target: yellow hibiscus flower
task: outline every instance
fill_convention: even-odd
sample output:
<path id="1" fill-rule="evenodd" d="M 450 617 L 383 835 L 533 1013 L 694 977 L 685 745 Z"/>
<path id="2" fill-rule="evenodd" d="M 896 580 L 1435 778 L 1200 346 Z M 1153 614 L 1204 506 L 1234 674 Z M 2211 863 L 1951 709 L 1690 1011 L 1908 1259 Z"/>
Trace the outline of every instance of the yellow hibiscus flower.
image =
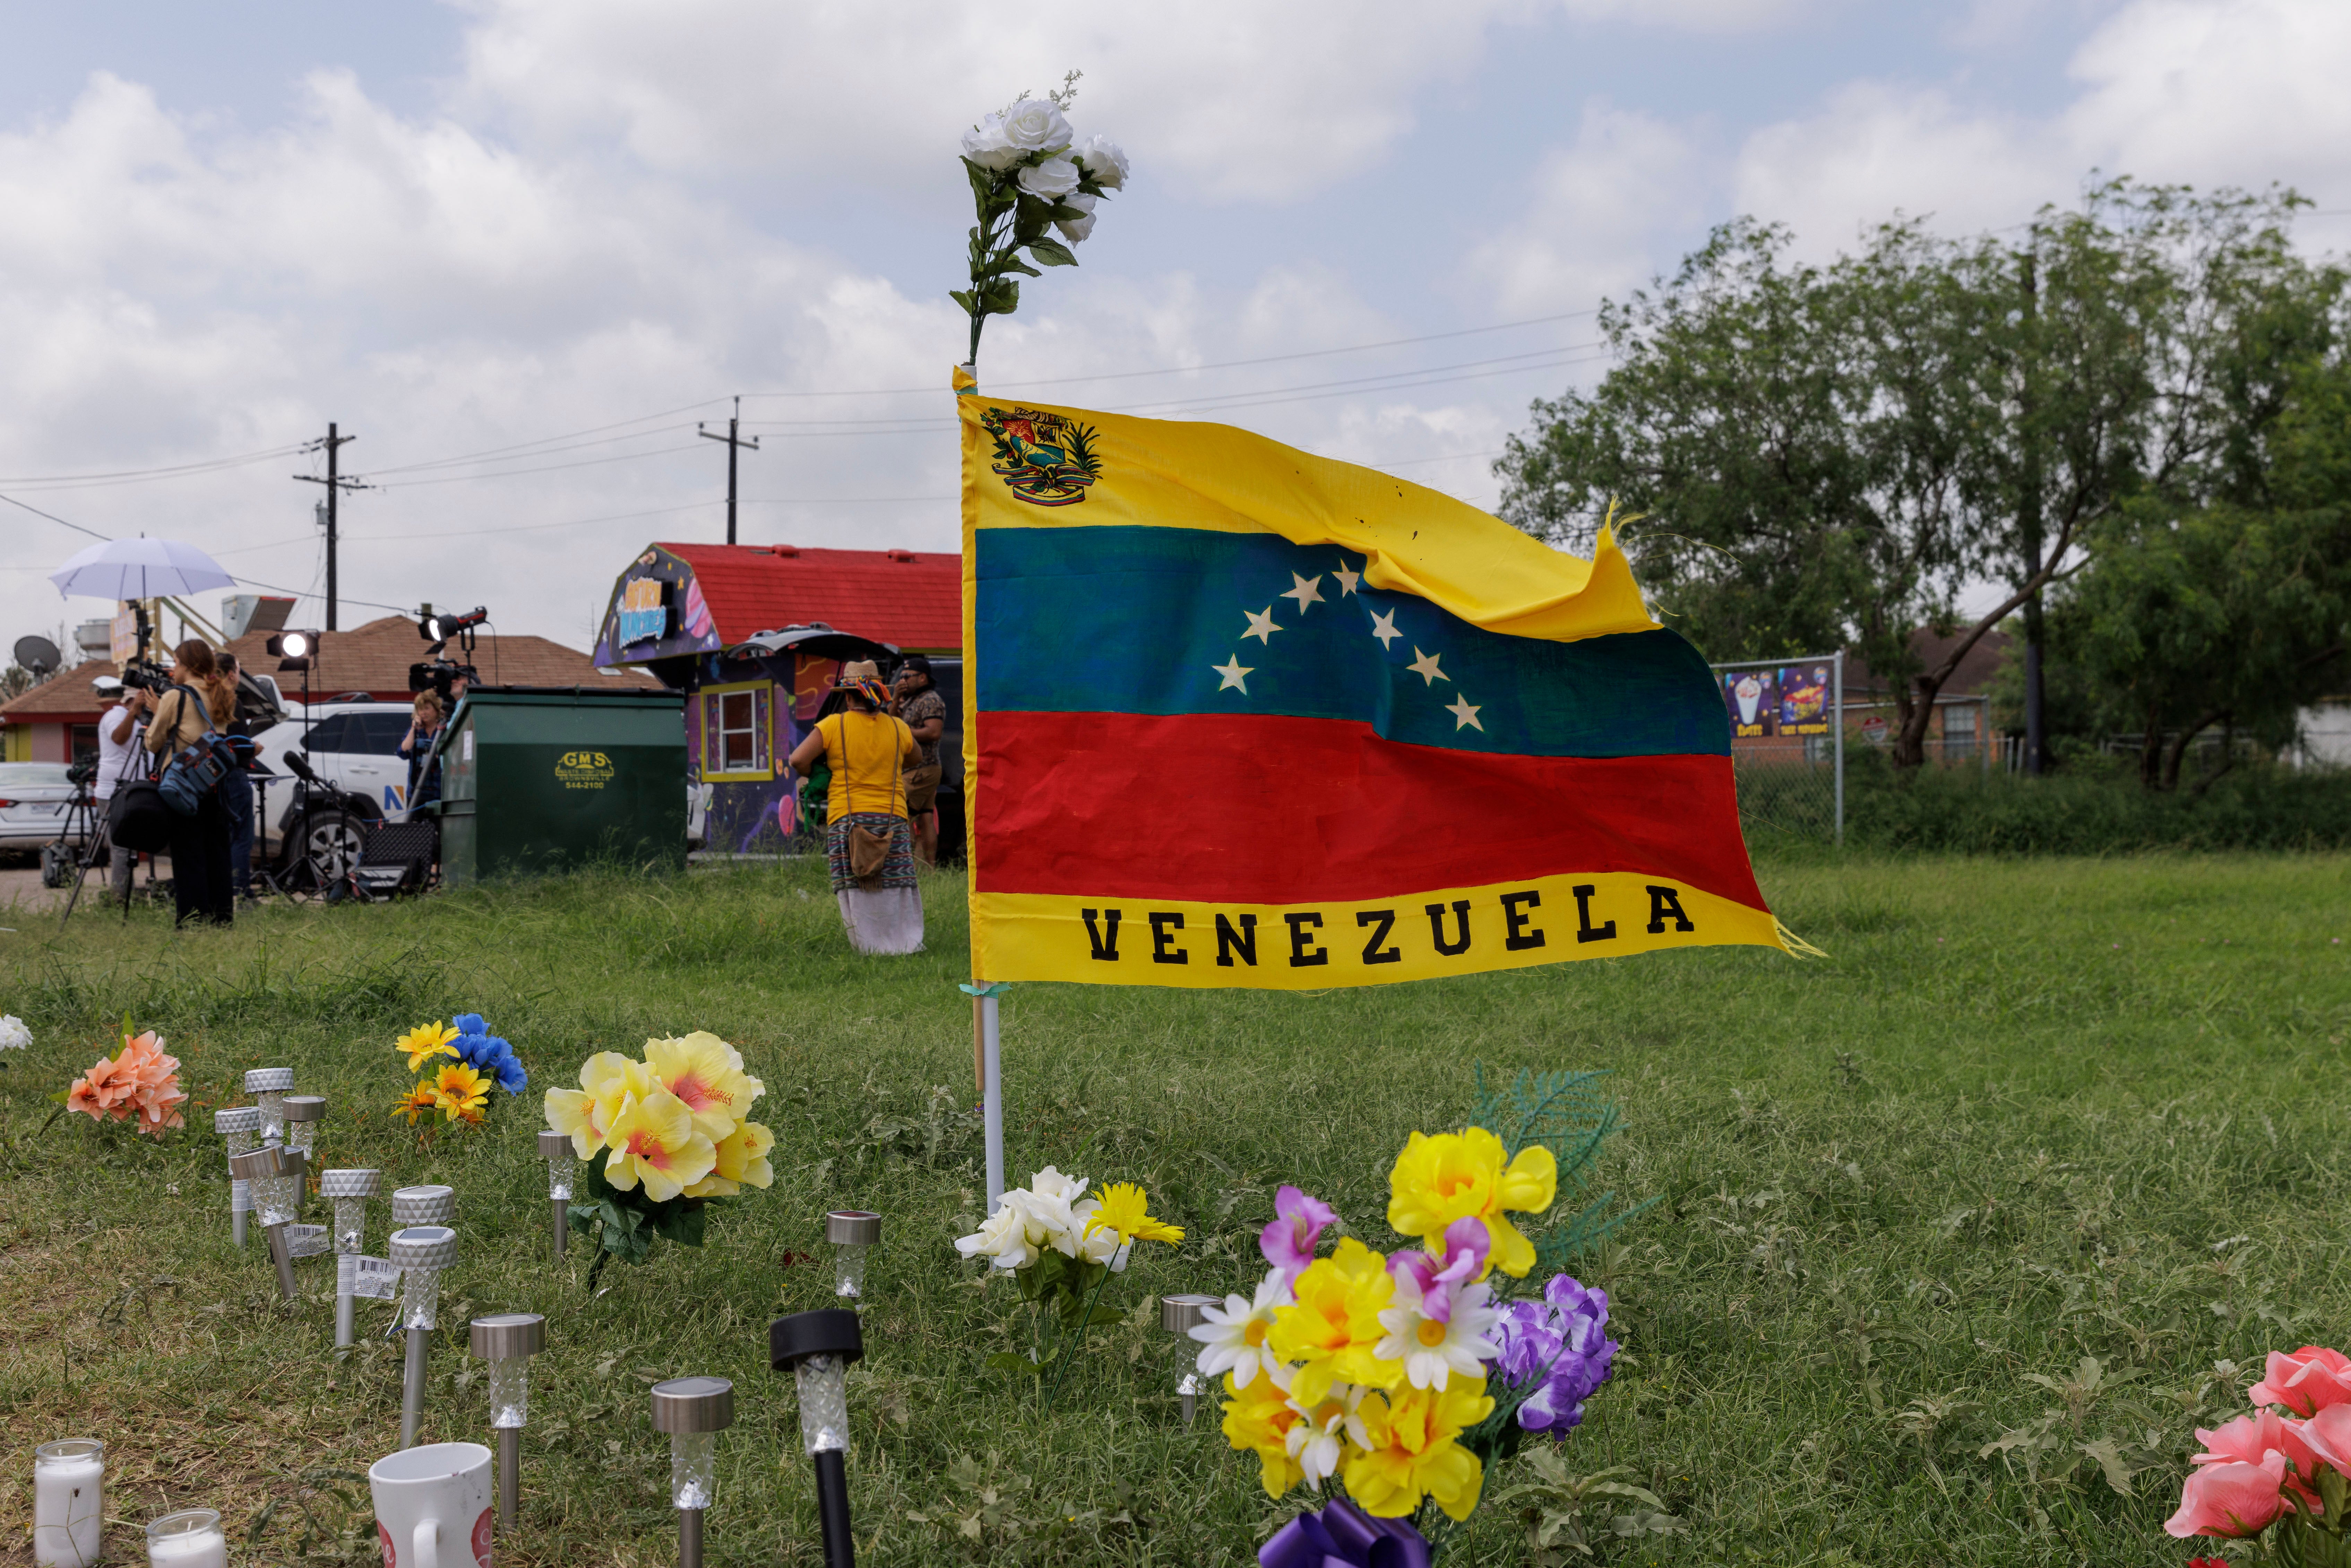
<path id="1" fill-rule="evenodd" d="M 1385 1333 L 1377 1317 L 1393 1295 L 1394 1284 L 1383 1257 L 1354 1238 L 1344 1238 L 1332 1255 L 1315 1260 L 1292 1281 L 1293 1305 L 1278 1308 L 1266 1343 L 1280 1361 L 1296 1364 L 1294 1396 L 1301 1406 L 1319 1404 L 1333 1381 L 1389 1388 L 1404 1379 L 1404 1362 L 1377 1358 L 1374 1348 Z"/>
<path id="2" fill-rule="evenodd" d="M 716 1144 L 727 1136 L 738 1123 L 747 1119 L 752 1101 L 764 1092 L 764 1085 L 743 1071 L 743 1058 L 733 1047 L 708 1031 L 696 1031 L 682 1038 L 647 1040 L 644 1063 L 652 1078 L 687 1105 L 699 1129 Z"/>
<path id="3" fill-rule="evenodd" d="M 1487 1266 L 1522 1278 L 1536 1261 L 1533 1246 L 1505 1216 L 1505 1210 L 1537 1212 L 1549 1208 L 1556 1197 L 1557 1164 L 1550 1150 L 1538 1145 L 1524 1148 L 1504 1166 L 1502 1142 L 1487 1129 L 1472 1127 L 1461 1133 L 1430 1136 L 1414 1131 L 1392 1170 L 1388 1224 L 1399 1233 L 1420 1238 L 1432 1251 L 1443 1252 L 1445 1229 L 1457 1219 L 1474 1216 L 1485 1223 L 1492 1245 Z"/>
<path id="4" fill-rule="evenodd" d="M 608 1145 L 612 1122 L 631 1094 L 641 1099 L 659 1086 L 648 1066 L 609 1051 L 590 1056 L 580 1071 L 580 1090 L 552 1089 L 544 1095 L 544 1109 L 549 1127 L 571 1136 L 577 1156 L 586 1160 Z"/>
<path id="5" fill-rule="evenodd" d="M 1360 1408 L 1371 1446 L 1350 1456 L 1343 1475 L 1348 1494 L 1371 1515 L 1393 1518 L 1410 1516 L 1425 1496 L 1433 1499 L 1449 1518 L 1463 1521 L 1476 1507 L 1482 1483 L 1481 1461 L 1457 1442 L 1459 1433 L 1491 1413 L 1494 1402 L 1484 1394 L 1485 1380 L 1455 1376 L 1445 1390 L 1400 1388 L 1387 1395 L 1367 1395 Z"/>
<path id="6" fill-rule="evenodd" d="M 1237 1388 L 1229 1373 L 1222 1379 L 1228 1397 L 1223 1404 L 1222 1430 L 1233 1449 L 1257 1453 L 1261 1462 L 1260 1480 L 1269 1497 L 1278 1500 L 1303 1481 L 1303 1472 L 1287 1448 L 1287 1433 L 1302 1418 L 1290 1401 L 1289 1377 L 1285 1368 L 1268 1376 L 1254 1377 L 1247 1388 Z"/>
<path id="7" fill-rule="evenodd" d="M 765 1189 L 772 1184 L 773 1173 L 766 1155 L 774 1145 L 773 1132 L 759 1124 L 746 1122 L 716 1145 L 713 1173 L 686 1189 L 687 1197 L 735 1197 L 745 1185 Z"/>
<path id="8" fill-rule="evenodd" d="M 634 1189 L 642 1181 L 647 1197 L 658 1203 L 676 1197 L 711 1173 L 716 1160 L 713 1142 L 695 1126 L 692 1113 L 683 1101 L 658 1087 L 642 1100 L 630 1095 L 610 1126 L 610 1152 L 604 1174 L 612 1186 L 623 1190 Z"/>

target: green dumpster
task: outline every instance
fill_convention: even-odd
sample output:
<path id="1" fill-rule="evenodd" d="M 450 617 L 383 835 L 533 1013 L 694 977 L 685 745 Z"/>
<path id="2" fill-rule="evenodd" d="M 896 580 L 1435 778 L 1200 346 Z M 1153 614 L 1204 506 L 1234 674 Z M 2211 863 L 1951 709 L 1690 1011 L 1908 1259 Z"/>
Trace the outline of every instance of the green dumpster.
<path id="1" fill-rule="evenodd" d="M 560 871 L 599 859 L 681 867 L 686 852 L 687 759 L 682 695 L 674 692 L 494 688 L 467 692 L 442 738 L 442 862 L 444 884 L 456 887 L 495 875 Z"/>

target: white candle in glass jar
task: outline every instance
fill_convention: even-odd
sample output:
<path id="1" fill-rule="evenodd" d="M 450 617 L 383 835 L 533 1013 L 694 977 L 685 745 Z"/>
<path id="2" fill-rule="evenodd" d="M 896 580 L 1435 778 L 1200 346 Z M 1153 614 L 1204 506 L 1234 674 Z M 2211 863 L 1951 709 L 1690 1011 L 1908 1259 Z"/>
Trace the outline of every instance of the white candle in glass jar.
<path id="1" fill-rule="evenodd" d="M 216 1511 L 193 1510 L 164 1516 L 147 1526 L 147 1545 L 151 1568 L 228 1568 L 227 1549 Z"/>
<path id="2" fill-rule="evenodd" d="M 101 1561 L 103 1540 L 103 1443 L 93 1439 L 72 1439 L 42 1445 L 36 1449 L 35 1479 L 34 1562 L 42 1568 L 86 1568 Z"/>

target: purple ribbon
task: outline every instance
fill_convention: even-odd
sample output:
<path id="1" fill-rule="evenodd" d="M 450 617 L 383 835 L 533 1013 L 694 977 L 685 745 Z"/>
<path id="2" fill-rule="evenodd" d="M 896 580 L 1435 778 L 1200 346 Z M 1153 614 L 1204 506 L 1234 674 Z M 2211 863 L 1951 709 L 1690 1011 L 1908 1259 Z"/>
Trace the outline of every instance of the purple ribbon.
<path id="1" fill-rule="evenodd" d="M 1280 1530 L 1259 1552 L 1261 1568 L 1430 1568 L 1430 1545 L 1416 1529 L 1402 1521 L 1368 1517 L 1343 1499 L 1332 1501 L 1318 1513 L 1301 1513 Z"/>

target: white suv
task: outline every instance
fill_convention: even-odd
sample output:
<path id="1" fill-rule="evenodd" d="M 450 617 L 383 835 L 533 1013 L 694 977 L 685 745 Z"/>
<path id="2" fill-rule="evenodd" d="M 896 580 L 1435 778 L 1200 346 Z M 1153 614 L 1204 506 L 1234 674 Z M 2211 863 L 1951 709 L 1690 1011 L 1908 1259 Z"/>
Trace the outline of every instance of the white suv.
<path id="1" fill-rule="evenodd" d="M 292 774 L 284 758 L 288 751 L 302 750 L 307 766 L 324 782 L 367 801 L 373 814 L 389 822 L 407 820 L 407 762 L 396 750 L 412 720 L 413 711 L 408 704 L 355 701 L 314 704 L 307 721 L 298 714 L 254 737 L 258 761 L 279 779 Z M 268 828 L 275 831 L 277 816 L 286 800 L 285 788 L 272 779 L 268 789 Z"/>

